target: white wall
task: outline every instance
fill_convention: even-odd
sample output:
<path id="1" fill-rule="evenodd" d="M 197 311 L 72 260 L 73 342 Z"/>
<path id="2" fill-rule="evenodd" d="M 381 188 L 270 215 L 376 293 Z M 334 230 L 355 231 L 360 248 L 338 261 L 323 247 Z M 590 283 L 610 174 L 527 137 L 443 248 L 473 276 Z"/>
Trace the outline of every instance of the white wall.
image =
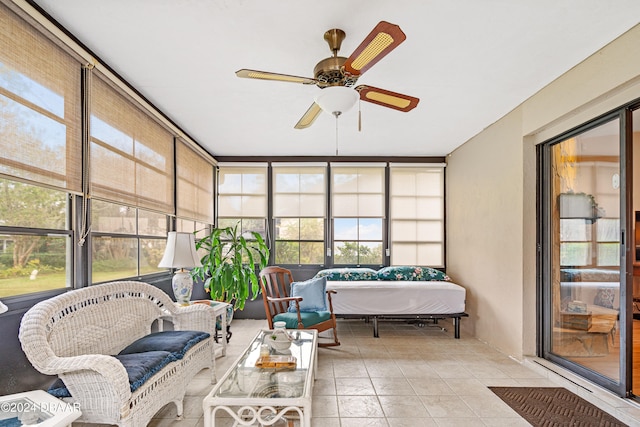
<path id="1" fill-rule="evenodd" d="M 479 339 L 516 358 L 535 354 L 536 332 L 536 174 L 535 145 L 615 108 L 640 97 L 640 24 L 544 88 L 517 108 L 470 140 L 449 155 L 446 168 L 447 232 L 447 274 L 467 289 L 467 308 L 470 318 L 462 321 L 462 331 L 473 333 Z"/>

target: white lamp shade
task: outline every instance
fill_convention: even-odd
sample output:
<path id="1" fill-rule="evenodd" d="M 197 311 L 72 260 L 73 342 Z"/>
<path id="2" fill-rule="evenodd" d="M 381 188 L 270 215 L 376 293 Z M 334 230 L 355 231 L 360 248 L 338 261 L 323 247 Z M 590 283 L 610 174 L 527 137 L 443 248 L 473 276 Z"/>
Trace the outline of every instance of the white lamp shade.
<path id="1" fill-rule="evenodd" d="M 322 89 L 319 95 L 315 97 L 315 103 L 319 105 L 322 110 L 331 114 L 341 114 L 352 108 L 356 103 L 359 97 L 359 93 L 353 88 L 342 86 L 332 86 Z"/>
<path id="2" fill-rule="evenodd" d="M 169 232 L 168 235 L 166 249 L 163 257 L 157 267 L 170 268 L 190 268 L 202 266 L 195 248 L 195 237 L 193 233 L 179 232 Z"/>

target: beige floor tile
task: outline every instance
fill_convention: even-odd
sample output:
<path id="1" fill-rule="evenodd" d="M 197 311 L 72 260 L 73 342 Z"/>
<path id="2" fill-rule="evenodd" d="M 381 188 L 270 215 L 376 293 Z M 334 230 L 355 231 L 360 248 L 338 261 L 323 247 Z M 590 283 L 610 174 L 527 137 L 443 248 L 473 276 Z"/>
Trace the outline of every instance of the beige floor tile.
<path id="1" fill-rule="evenodd" d="M 465 368 L 462 364 L 445 364 L 438 362 L 429 362 L 430 365 L 440 378 L 474 378 L 470 371 Z"/>
<path id="2" fill-rule="evenodd" d="M 323 418 L 339 417 L 337 396 L 314 396 L 312 403 L 312 413 L 314 417 Z"/>
<path id="3" fill-rule="evenodd" d="M 497 396 L 492 393 L 489 395 L 463 395 L 459 396 L 471 409 L 478 417 L 495 418 L 510 418 L 508 417 L 520 418 L 520 416 Z"/>
<path id="4" fill-rule="evenodd" d="M 459 396 L 453 395 L 435 395 L 433 396 L 420 396 L 421 399 L 429 414 L 433 418 L 475 418 L 476 416 L 474 412 L 469 408 Z"/>
<path id="5" fill-rule="evenodd" d="M 183 419 L 199 419 L 202 415 L 202 404 L 203 396 L 185 396 L 183 403 Z M 171 419 L 176 420 L 177 416 L 177 409 L 175 404 L 169 403 L 162 408 L 154 417 L 155 418 Z"/>
<path id="6" fill-rule="evenodd" d="M 336 395 L 336 391 L 335 380 L 334 378 L 317 378 L 315 381 L 313 391 L 313 396 Z"/>
<path id="7" fill-rule="evenodd" d="M 532 387 L 557 387 L 557 384 L 550 380 L 546 378 L 517 378 L 515 379 L 519 386 Z"/>
<path id="8" fill-rule="evenodd" d="M 437 379 L 411 378 L 407 378 L 410 384 L 414 390 L 417 395 L 455 395 L 455 393 L 448 385 L 443 379 L 435 378 Z"/>
<path id="9" fill-rule="evenodd" d="M 500 369 L 512 378 L 516 379 L 520 379 L 543 378 L 543 376 L 536 372 L 524 366 L 519 365 L 514 362 L 513 364 L 507 364 L 503 365 Z"/>
<path id="10" fill-rule="evenodd" d="M 311 421 L 311 427 L 341 427 L 340 420 L 341 419 L 337 417 L 333 418 L 316 418 L 314 417 Z"/>
<path id="11" fill-rule="evenodd" d="M 387 418 L 390 427 L 433 427 L 437 426 L 435 420 L 431 418 Z"/>
<path id="12" fill-rule="evenodd" d="M 338 410 L 341 418 L 351 418 L 384 417 L 384 414 L 376 396 L 337 396 L 338 402 Z"/>
<path id="13" fill-rule="evenodd" d="M 161 418 L 154 418 L 146 427 L 197 427 L 203 421 L 199 419 L 185 419 L 181 420 Z"/>
<path id="14" fill-rule="evenodd" d="M 374 395 L 376 394 L 370 378 L 366 377 L 367 378 L 335 378 L 336 395 L 340 395 L 355 396 Z"/>
<path id="15" fill-rule="evenodd" d="M 434 418 L 438 427 L 480 427 L 485 425 L 481 419 L 476 417 L 466 418 L 461 418 L 452 417 L 448 418 Z"/>
<path id="16" fill-rule="evenodd" d="M 417 378 L 434 379 L 441 378 L 437 370 L 430 366 L 427 362 L 417 361 L 408 361 L 404 360 L 400 362 L 396 362 L 405 377 L 410 378 Z"/>
<path id="17" fill-rule="evenodd" d="M 341 427 L 388 427 L 389 425 L 385 418 L 341 418 Z"/>
<path id="18" fill-rule="evenodd" d="M 510 378 L 481 378 L 477 380 L 479 381 L 488 387 L 517 387 L 522 385 L 516 379 Z"/>
<path id="19" fill-rule="evenodd" d="M 444 381 L 451 389 L 455 394 L 460 395 L 493 395 L 492 391 L 484 384 L 478 380 L 474 378 L 445 378 Z"/>
<path id="20" fill-rule="evenodd" d="M 403 377 L 373 377 L 371 381 L 378 396 L 385 395 L 405 396 L 410 395 L 416 395 L 415 391 L 407 379 Z"/>
<path id="21" fill-rule="evenodd" d="M 378 396 L 379 402 L 386 417 L 397 417 L 424 418 L 429 417 L 429 415 L 418 396 Z"/>
<path id="22" fill-rule="evenodd" d="M 499 368 L 498 364 L 493 363 L 489 364 L 480 364 L 474 363 L 465 365 L 465 368 L 470 371 L 475 378 L 509 378 L 508 374 L 501 370 Z"/>
<path id="23" fill-rule="evenodd" d="M 337 323 L 342 346 L 318 349 L 318 369 L 313 390 L 312 427 L 355 427 L 512 426 L 517 427 L 530 425 L 489 390 L 489 386 L 558 386 L 539 371 L 534 371 L 475 339 L 464 335 L 460 340 L 453 339 L 451 323 L 441 323 L 448 328 L 447 332 L 428 327 L 421 328 L 404 322 L 380 322 L 380 338 L 372 338 L 372 325 L 359 320 L 341 320 Z M 190 427 L 203 427 L 202 400 L 212 387 L 209 370 L 203 370 L 190 382 L 184 402 L 184 415 L 182 420 L 176 420 L 175 406 L 171 404 L 159 411 L 148 426 L 155 427 L 175 426 Z M 254 337 L 258 330 L 267 327 L 266 320 L 235 319 L 232 326 L 233 336 L 227 348 L 227 356 L 216 359 L 216 374 L 220 379 Z M 227 413 L 217 418 L 216 427 L 231 427 L 234 421 Z M 634 411 L 615 408 L 623 417 L 636 415 Z M 74 423 L 73 427 L 98 426 Z M 633 418 L 628 425 L 636 425 Z"/>
<path id="24" fill-rule="evenodd" d="M 399 377 L 403 375 L 402 371 L 396 364 L 393 359 L 388 359 L 384 360 L 376 359 L 375 361 L 371 361 L 365 360 L 365 366 L 368 373 L 369 377 L 373 378 L 376 377 Z"/>
<path id="25" fill-rule="evenodd" d="M 363 361 L 361 360 L 346 360 L 341 363 L 334 363 L 333 369 L 335 378 L 347 377 L 348 378 L 355 378 L 368 377 L 367 371 Z"/>

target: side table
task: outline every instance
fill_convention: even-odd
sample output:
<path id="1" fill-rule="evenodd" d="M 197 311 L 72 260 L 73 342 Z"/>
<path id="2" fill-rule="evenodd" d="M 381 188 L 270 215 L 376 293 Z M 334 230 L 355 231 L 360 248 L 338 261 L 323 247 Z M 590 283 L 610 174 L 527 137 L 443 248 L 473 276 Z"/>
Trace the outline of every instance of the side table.
<path id="1" fill-rule="evenodd" d="M 232 305 L 224 302 L 208 300 L 195 300 L 190 302 L 193 304 L 204 304 L 209 306 L 214 312 L 216 318 L 220 318 L 221 330 L 222 332 L 221 337 L 218 337 L 217 328 L 216 332 L 215 341 L 219 344 L 221 344 L 222 351 L 221 352 L 221 356 L 225 356 L 228 340 L 230 333 L 228 330 L 229 328 L 227 324 L 227 309 Z M 225 337 L 225 331 L 227 335 Z M 218 341 L 222 341 L 221 343 Z"/>
<path id="2" fill-rule="evenodd" d="M 56 398 L 43 390 L 35 390 L 26 392 L 3 396 L 0 396 L 0 425 L 13 426 L 21 426 L 56 427 L 69 426 L 75 420 L 81 416 L 80 407 L 78 403 L 69 403 Z"/>

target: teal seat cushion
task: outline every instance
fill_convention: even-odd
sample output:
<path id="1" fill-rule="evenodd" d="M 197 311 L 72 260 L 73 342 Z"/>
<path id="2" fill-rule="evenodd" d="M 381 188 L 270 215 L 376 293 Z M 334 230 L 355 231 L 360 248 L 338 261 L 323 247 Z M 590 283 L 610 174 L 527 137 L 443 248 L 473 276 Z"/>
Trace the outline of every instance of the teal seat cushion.
<path id="1" fill-rule="evenodd" d="M 185 353 L 192 347 L 198 343 L 208 338 L 210 334 L 205 332 L 185 330 L 177 331 L 165 331 L 152 333 L 141 338 L 135 341 L 122 350 L 119 354 L 122 355 L 126 354 L 141 353 L 152 351 L 167 351 L 171 353 L 178 359 L 182 359 Z"/>
<path id="2" fill-rule="evenodd" d="M 130 385 L 131 392 L 135 391 L 151 377 L 158 372 L 168 364 L 177 360 L 173 354 L 167 351 L 148 351 L 143 353 L 123 354 L 113 356 L 120 361 L 124 367 L 127 373 Z M 58 398 L 71 397 L 71 394 L 62 380 L 58 378 L 50 387 L 48 391 L 50 394 Z"/>
<path id="3" fill-rule="evenodd" d="M 311 327 L 315 324 L 323 322 L 331 318 L 331 313 L 328 311 L 320 311 L 316 312 L 300 312 L 303 325 L 307 328 Z M 287 329 L 298 329 L 297 313 L 286 312 L 284 313 L 280 313 L 273 317 L 273 322 L 280 321 L 285 321 Z"/>

